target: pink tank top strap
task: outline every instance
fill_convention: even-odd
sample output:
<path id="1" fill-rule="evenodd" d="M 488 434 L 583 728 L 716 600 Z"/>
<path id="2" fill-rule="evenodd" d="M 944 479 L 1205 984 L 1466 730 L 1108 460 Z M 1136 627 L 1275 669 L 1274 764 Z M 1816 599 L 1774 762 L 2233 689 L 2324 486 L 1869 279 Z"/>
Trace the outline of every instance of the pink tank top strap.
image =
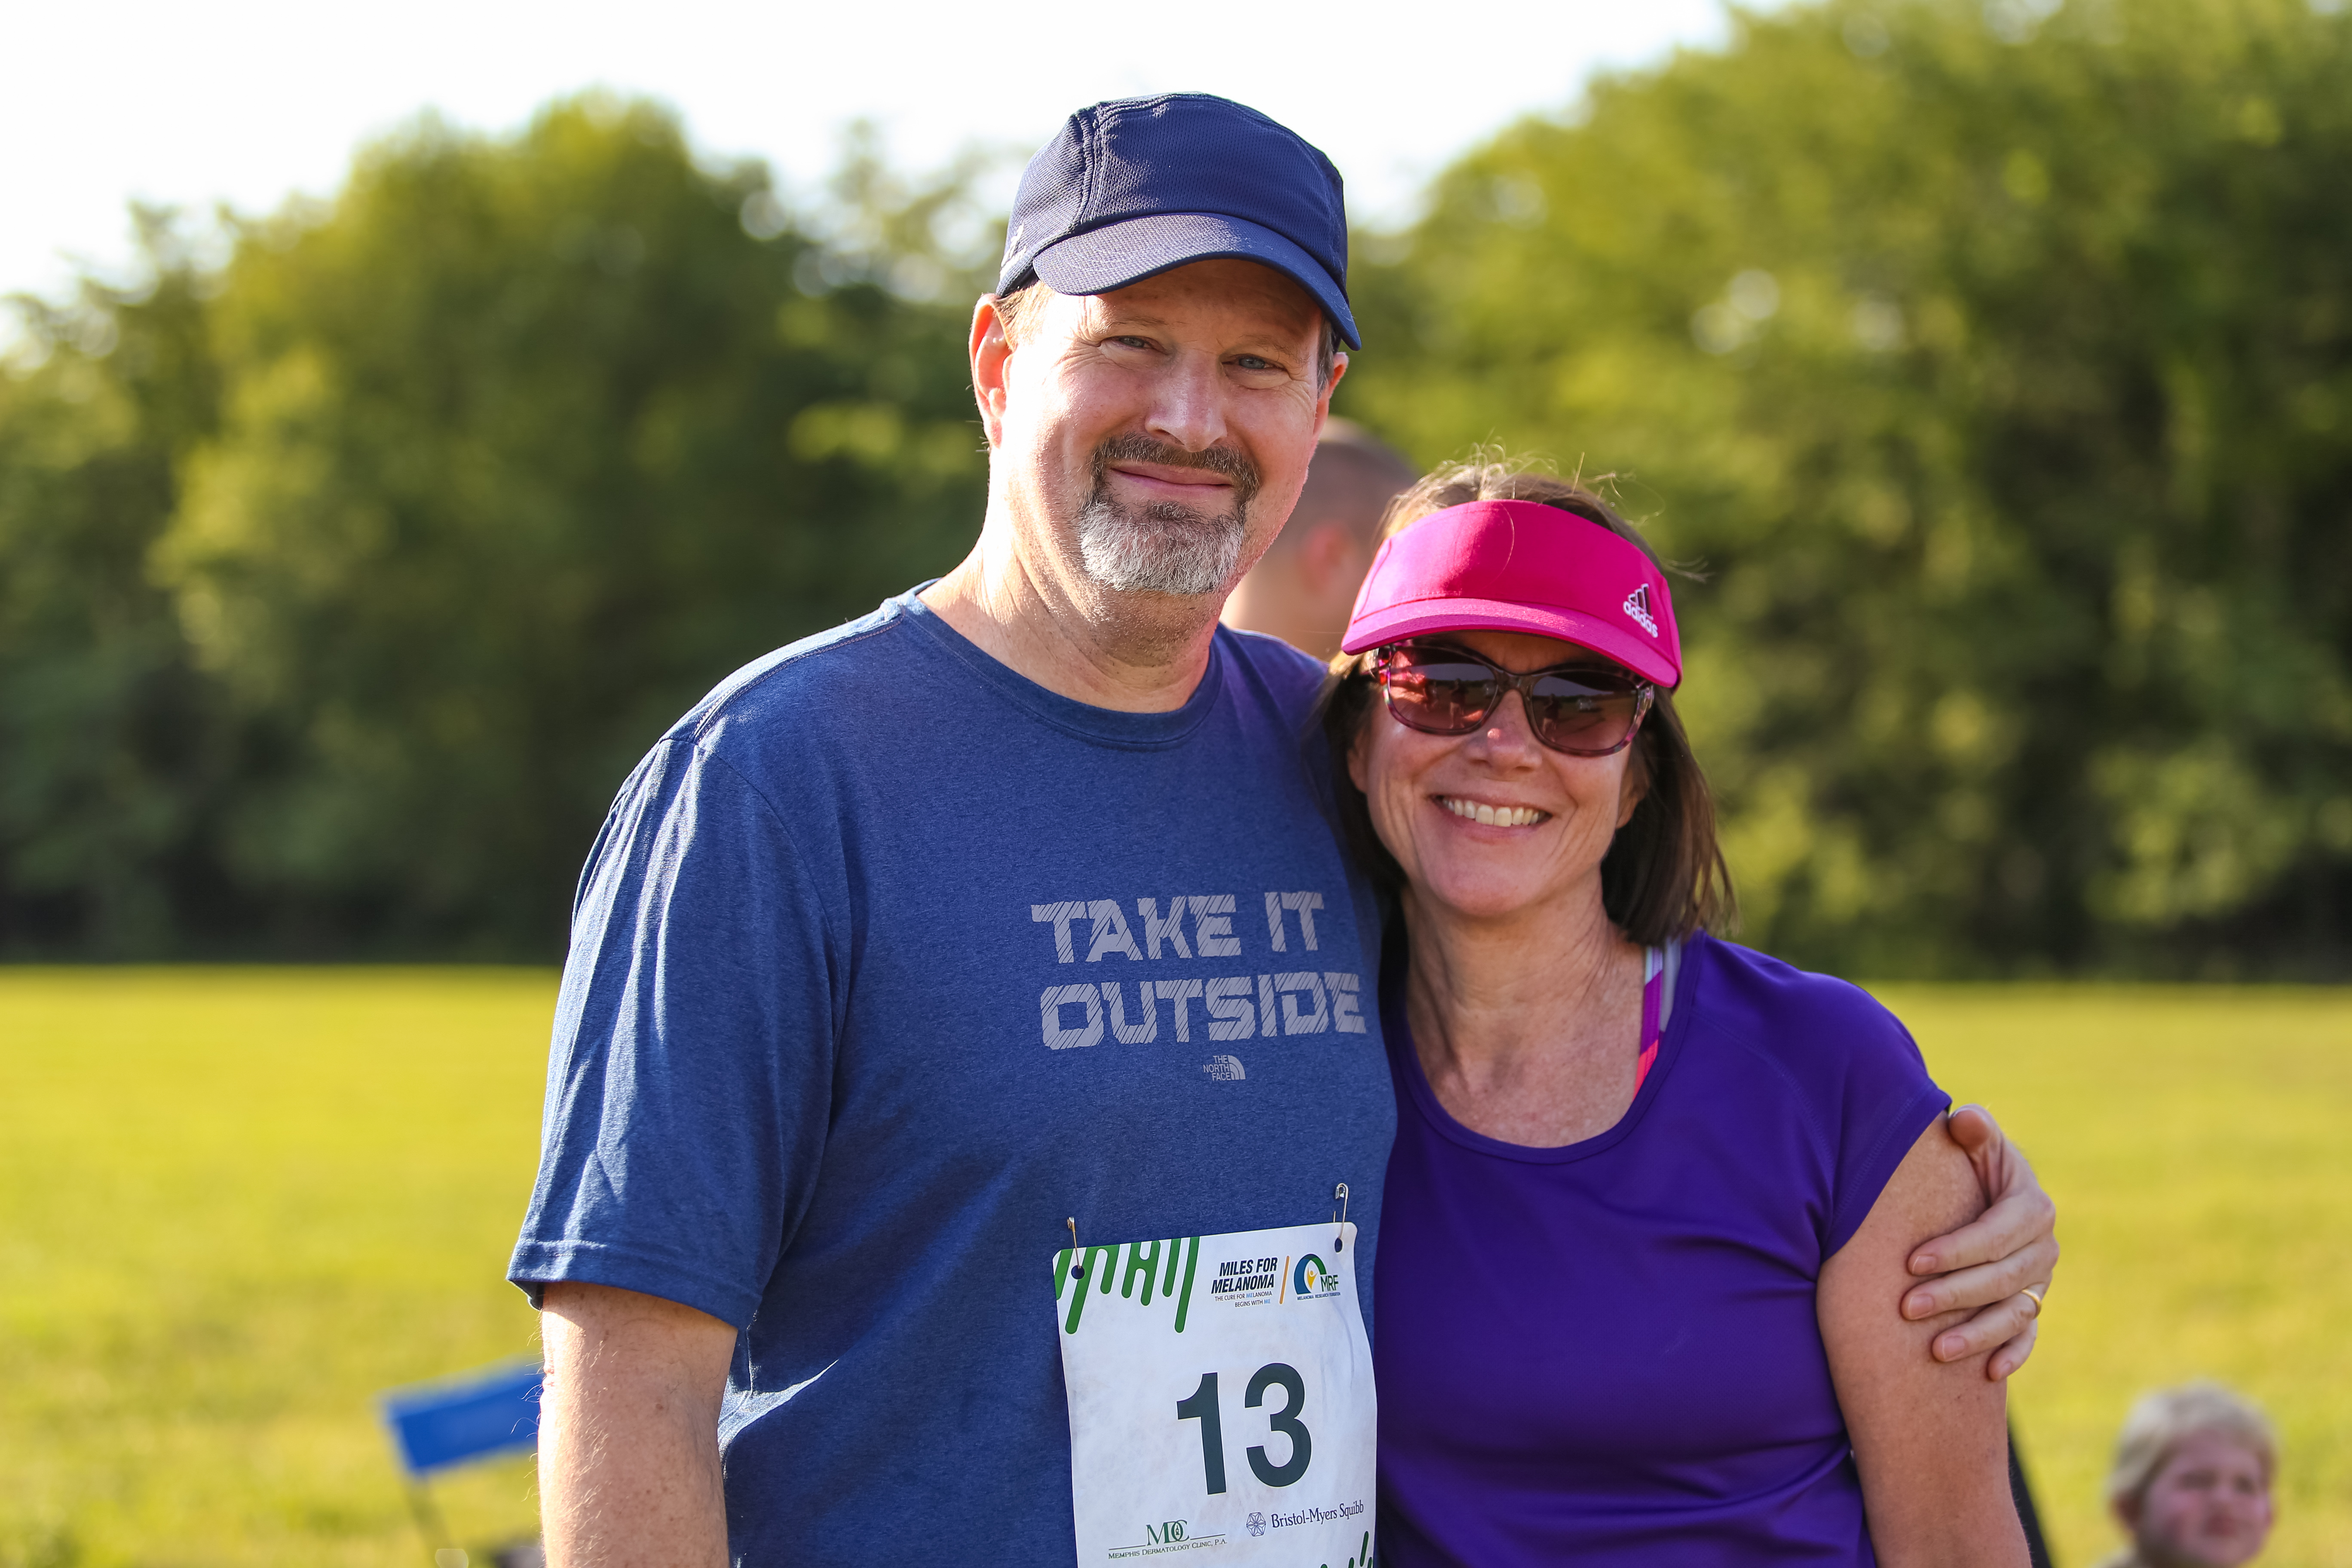
<path id="1" fill-rule="evenodd" d="M 1637 1095 L 1656 1058 L 1661 1032 L 1660 1025 L 1665 970 L 1664 952 L 1657 947 L 1644 950 L 1645 974 L 1636 1081 Z"/>

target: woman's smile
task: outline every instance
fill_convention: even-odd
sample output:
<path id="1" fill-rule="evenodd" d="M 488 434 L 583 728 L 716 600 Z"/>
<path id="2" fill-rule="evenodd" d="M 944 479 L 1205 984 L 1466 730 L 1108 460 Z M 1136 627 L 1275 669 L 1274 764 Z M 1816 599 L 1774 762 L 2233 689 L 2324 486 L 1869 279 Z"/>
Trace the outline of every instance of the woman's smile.
<path id="1" fill-rule="evenodd" d="M 1461 795 L 1433 795 L 1429 798 L 1454 817 L 1477 826 L 1511 829 L 1528 829 L 1550 820 L 1552 814 L 1531 806 L 1480 801 Z"/>

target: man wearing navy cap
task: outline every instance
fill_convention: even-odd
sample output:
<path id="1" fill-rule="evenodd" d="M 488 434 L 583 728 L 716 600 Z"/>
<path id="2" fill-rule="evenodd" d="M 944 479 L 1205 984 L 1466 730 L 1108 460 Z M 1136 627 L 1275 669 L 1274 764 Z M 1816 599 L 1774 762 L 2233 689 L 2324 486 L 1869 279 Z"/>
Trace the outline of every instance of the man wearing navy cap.
<path id="1" fill-rule="evenodd" d="M 1319 668 L 1271 639 L 1219 631 L 1219 606 L 1290 513 L 1358 331 L 1349 310 L 1341 181 L 1323 155 L 1266 117 L 1214 97 L 1175 95 L 1105 103 L 1075 114 L 1024 174 L 997 290 L 974 310 L 970 368 L 992 455 L 987 518 L 972 554 L 948 577 L 738 671 L 667 734 L 624 786 L 583 877 L 552 1046 L 541 1168 L 509 1275 L 547 1309 L 542 1502 L 551 1563 L 1064 1563 L 1214 1545 L 1224 1561 L 1360 1562 L 1369 1550 L 1371 1419 L 1363 1337 L 1393 1108 L 1371 995 L 1378 916 L 1328 825 L 1327 782 L 1299 746 Z M 2047 1230 L 2037 1189 L 1977 1227 L 2007 1251 Z M 1990 1312 L 1978 1350 L 2013 1331 Z"/>

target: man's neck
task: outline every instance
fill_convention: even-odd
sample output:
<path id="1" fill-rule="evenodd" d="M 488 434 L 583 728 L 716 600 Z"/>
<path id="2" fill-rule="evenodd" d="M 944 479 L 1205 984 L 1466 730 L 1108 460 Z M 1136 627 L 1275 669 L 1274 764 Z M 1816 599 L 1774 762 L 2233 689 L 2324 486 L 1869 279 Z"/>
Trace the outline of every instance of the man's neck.
<path id="1" fill-rule="evenodd" d="M 966 560 L 920 595 L 923 603 L 984 653 L 1049 690 L 1088 705 L 1132 712 L 1171 711 L 1189 700 L 1205 672 L 1222 596 L 1186 597 L 1102 590 L 1042 562 L 1026 560 L 1010 517 L 993 501 L 981 539 Z"/>

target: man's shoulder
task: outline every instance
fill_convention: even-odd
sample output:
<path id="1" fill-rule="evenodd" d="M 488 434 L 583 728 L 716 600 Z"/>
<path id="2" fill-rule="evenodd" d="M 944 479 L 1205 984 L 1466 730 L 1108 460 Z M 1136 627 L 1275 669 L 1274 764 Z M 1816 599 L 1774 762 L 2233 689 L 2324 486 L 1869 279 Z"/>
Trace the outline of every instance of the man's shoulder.
<path id="1" fill-rule="evenodd" d="M 937 685 L 980 679 L 922 620 L 926 614 L 911 590 L 843 625 L 780 647 L 740 668 L 717 684 L 664 734 L 654 752 L 717 759 L 752 777 L 803 773 L 826 756 L 863 755 L 874 724 L 902 702 L 934 699 Z M 1310 719 L 1326 677 L 1321 664 L 1276 638 L 1221 627 L 1216 634 L 1227 665 L 1220 701 L 1262 716 L 1255 725 L 1287 737 L 1300 735 Z"/>
<path id="2" fill-rule="evenodd" d="M 1215 633 L 1247 679 L 1263 689 L 1284 714 L 1303 721 L 1317 701 L 1328 673 L 1322 663 L 1273 636 L 1221 626 Z"/>
<path id="3" fill-rule="evenodd" d="M 746 664 L 719 681 L 665 733 L 664 743 L 684 743 L 704 750 L 732 751 L 771 731 L 806 736 L 855 710 L 855 688 L 888 678 L 893 668 L 911 655 L 906 595 L 884 602 L 876 610 L 833 628 L 801 638 Z"/>

